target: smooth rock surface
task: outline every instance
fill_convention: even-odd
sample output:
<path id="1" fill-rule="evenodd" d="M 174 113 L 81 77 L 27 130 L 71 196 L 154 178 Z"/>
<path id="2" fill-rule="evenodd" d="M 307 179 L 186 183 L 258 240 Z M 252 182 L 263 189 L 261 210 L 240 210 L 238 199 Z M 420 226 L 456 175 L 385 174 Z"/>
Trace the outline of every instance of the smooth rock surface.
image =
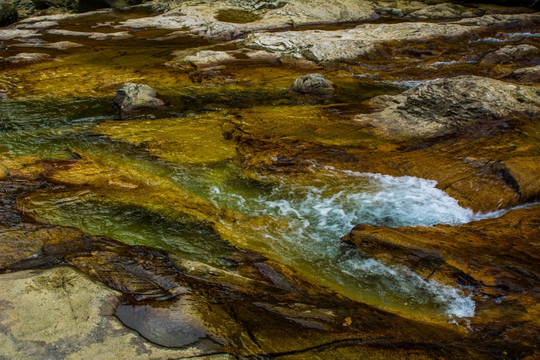
<path id="1" fill-rule="evenodd" d="M 196 348 L 168 349 L 152 344 L 125 326 L 114 317 L 114 309 L 118 303 L 119 293 L 91 280 L 75 270 L 63 267 L 46 270 L 32 270 L 0 275 L 0 302 L 2 309 L 0 320 L 0 357 L 8 359 L 121 359 L 159 359 L 195 357 L 206 353 Z M 227 355 L 209 355 L 203 359 L 228 359 Z"/>

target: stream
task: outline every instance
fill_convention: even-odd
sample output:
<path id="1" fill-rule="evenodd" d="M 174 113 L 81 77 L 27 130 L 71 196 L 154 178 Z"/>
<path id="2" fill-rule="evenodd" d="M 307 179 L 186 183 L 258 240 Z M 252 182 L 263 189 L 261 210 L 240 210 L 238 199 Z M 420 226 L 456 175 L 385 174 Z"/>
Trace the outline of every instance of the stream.
<path id="1" fill-rule="evenodd" d="M 24 202 L 24 213 L 46 223 L 77 227 L 92 235 L 103 235 L 131 245 L 147 245 L 220 268 L 226 268 L 236 247 L 243 247 L 294 269 L 306 281 L 326 287 L 351 299 L 411 318 L 432 320 L 446 323 L 474 316 L 476 304 L 467 291 L 425 279 L 403 266 L 390 266 L 365 256 L 357 249 L 340 241 L 356 224 L 392 227 L 408 226 L 459 225 L 478 220 L 499 217 L 505 212 L 476 213 L 459 205 L 457 200 L 438 188 L 436 181 L 407 176 L 400 177 L 343 170 L 313 159 L 302 177 L 285 174 L 248 173 L 235 140 L 222 135 L 223 124 L 247 122 L 255 127 L 272 117 L 269 108 L 291 116 L 302 110 L 316 118 L 308 130 L 291 130 L 291 136 L 279 135 L 283 141 L 308 138 L 307 142 L 342 145 L 332 134 L 325 137 L 316 125 L 318 120 L 322 129 L 342 129 L 354 147 L 364 146 L 353 134 L 346 114 L 329 115 L 328 106 L 354 105 L 378 95 L 391 95 L 459 70 L 466 73 L 473 62 L 463 54 L 417 64 L 403 64 L 403 73 L 409 66 L 421 76 L 389 78 L 357 73 L 344 67 L 327 71 L 341 90 L 333 99 L 308 99 L 289 94 L 288 87 L 299 74 L 293 66 L 263 63 L 235 64 L 211 74 L 163 65 L 172 60 L 174 51 L 199 48 L 234 49 L 236 45 L 184 36 L 167 37 L 168 31 L 161 29 L 135 29 L 129 39 L 100 41 L 71 31 L 115 32 L 114 26 L 127 19 L 150 15 L 149 11 L 140 9 L 131 13 L 109 13 L 60 22 L 61 29 L 20 40 L 6 40 L 7 55 L 39 48 L 40 44 L 69 40 L 82 44 L 86 49 L 57 50 L 42 48 L 41 52 L 60 57 L 58 61 L 39 65 L 35 73 L 23 69 L 0 75 L 0 81 L 11 90 L 10 98 L 0 101 L 0 156 L 7 158 L 27 157 L 36 160 L 73 161 L 81 157 L 110 165 L 110 172 L 95 173 L 113 185 L 115 168 L 137 175 L 150 190 L 145 194 L 150 201 L 166 187 L 255 221 L 241 227 L 231 227 L 238 241 L 231 244 L 208 224 L 173 216 L 156 206 L 142 206 L 107 196 L 107 188 L 85 188 L 85 184 L 66 185 L 65 191 L 39 193 Z M 166 110 L 129 119 L 120 119 L 110 102 L 119 84 L 126 81 L 152 84 L 169 105 Z M 470 41 L 469 46 L 483 50 L 499 42 L 510 43 L 525 37 L 536 43 L 538 34 L 520 32 L 513 34 L 491 34 Z M 181 135 L 191 124 L 201 125 L 189 135 Z M 352 27 L 347 23 L 341 27 L 328 26 L 329 30 Z M 324 28 L 307 26 L 296 31 Z M 321 70 L 301 69 L 302 74 Z M 271 131 L 283 126 L 278 122 Z M 261 121 L 254 115 L 261 112 Z"/>

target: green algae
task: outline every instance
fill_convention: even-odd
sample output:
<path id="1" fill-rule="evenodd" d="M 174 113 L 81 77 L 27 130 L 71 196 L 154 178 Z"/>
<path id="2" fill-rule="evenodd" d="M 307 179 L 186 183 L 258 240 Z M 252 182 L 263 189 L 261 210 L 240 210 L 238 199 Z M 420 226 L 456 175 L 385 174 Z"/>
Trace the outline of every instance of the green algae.
<path id="1" fill-rule="evenodd" d="M 231 23 L 242 24 L 254 22 L 261 19 L 261 17 L 255 13 L 243 10 L 235 9 L 220 9 L 215 17 L 215 19 L 219 21 Z"/>

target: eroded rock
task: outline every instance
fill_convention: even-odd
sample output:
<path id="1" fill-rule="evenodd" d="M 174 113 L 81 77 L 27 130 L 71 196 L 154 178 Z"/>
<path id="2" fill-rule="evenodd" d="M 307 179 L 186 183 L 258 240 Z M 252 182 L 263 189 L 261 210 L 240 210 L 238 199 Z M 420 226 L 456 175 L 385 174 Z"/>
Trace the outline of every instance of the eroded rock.
<path id="1" fill-rule="evenodd" d="M 536 88 L 509 84 L 501 81 L 472 76 L 461 76 L 454 78 L 438 80 L 425 83 L 396 96 L 383 96 L 375 98 L 373 102 L 384 107 L 381 112 L 371 115 L 360 115 L 355 118 L 358 122 L 373 124 L 390 137 L 431 137 L 441 135 L 449 132 L 462 130 L 479 121 L 498 121 L 523 116 L 530 118 L 540 115 L 540 95 Z"/>
<path id="2" fill-rule="evenodd" d="M 289 90 L 291 92 L 306 95 L 318 97 L 329 97 L 333 95 L 335 91 L 335 85 L 319 74 L 311 74 L 307 75 L 301 76 L 294 81 Z"/>
<path id="3" fill-rule="evenodd" d="M 524 65 L 528 63 L 532 63 L 534 65 L 535 62 L 540 62 L 539 58 L 540 50 L 536 47 L 531 45 L 525 44 L 519 45 L 508 45 L 501 48 L 486 55 L 482 60 L 483 63 L 492 64 L 501 64 L 518 61 Z"/>
<path id="4" fill-rule="evenodd" d="M 113 104 L 120 109 L 121 112 L 126 113 L 141 110 L 160 109 L 165 106 L 165 102 L 158 98 L 157 92 L 152 88 L 147 85 L 136 84 L 132 83 L 123 83 L 118 90 L 113 100 Z"/>
<path id="5" fill-rule="evenodd" d="M 120 293 L 92 280 L 73 269 L 64 266 L 52 269 L 23 271 L 0 276 L 0 304 L 2 304 L 2 316 L 0 320 L 0 356 L 11 359 L 23 358 L 28 359 L 63 358 L 67 359 L 98 358 L 104 354 L 117 359 L 156 359 L 194 357 L 205 355 L 207 351 L 193 347 L 186 347 L 182 349 L 168 349 L 151 343 L 125 327 L 114 316 L 114 310 L 119 302 Z M 227 359 L 225 354 L 214 359 Z"/>
<path id="6" fill-rule="evenodd" d="M 532 84 L 540 82 L 540 65 L 537 66 L 522 68 L 514 71 L 509 75 L 504 78 L 517 81 L 524 83 L 530 83 Z"/>

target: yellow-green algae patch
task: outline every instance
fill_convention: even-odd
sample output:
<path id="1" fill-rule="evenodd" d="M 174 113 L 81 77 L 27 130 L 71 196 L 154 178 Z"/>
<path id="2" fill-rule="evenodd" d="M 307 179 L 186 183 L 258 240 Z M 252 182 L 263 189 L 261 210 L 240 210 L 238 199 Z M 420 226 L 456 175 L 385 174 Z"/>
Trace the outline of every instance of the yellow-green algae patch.
<path id="1" fill-rule="evenodd" d="M 128 163 L 121 164 L 112 162 L 105 159 L 95 158 L 83 153 L 83 159 L 51 170 L 47 176 L 50 181 L 75 187 L 76 191 L 65 193 L 63 197 L 76 197 L 83 201 L 89 198 L 95 202 L 111 202 L 124 206 L 131 206 L 152 212 L 172 221 L 197 224 L 210 227 L 223 239 L 235 246 L 246 247 L 252 247 L 264 249 L 268 246 L 262 237 L 257 236 L 259 230 L 273 223 L 276 230 L 287 225 L 269 218 L 252 218 L 225 208 L 219 208 L 211 202 L 203 199 L 191 192 L 184 190 L 177 184 L 170 180 L 142 169 L 130 168 Z M 32 204 L 34 200 L 39 202 L 42 196 L 48 197 L 46 190 L 44 193 L 37 192 L 21 201 L 22 210 L 40 219 L 41 215 L 32 210 Z M 252 240 L 257 239 L 251 246 L 247 246 L 247 237 Z"/>
<path id="2" fill-rule="evenodd" d="M 107 121 L 98 125 L 95 129 L 96 132 L 106 135 L 110 138 L 117 139 L 137 145 L 151 154 L 169 162 L 175 163 L 192 164 L 215 163 L 233 159 L 236 155 L 236 145 L 233 141 L 224 139 L 222 124 L 228 116 L 220 112 L 185 118 L 150 120 Z"/>

